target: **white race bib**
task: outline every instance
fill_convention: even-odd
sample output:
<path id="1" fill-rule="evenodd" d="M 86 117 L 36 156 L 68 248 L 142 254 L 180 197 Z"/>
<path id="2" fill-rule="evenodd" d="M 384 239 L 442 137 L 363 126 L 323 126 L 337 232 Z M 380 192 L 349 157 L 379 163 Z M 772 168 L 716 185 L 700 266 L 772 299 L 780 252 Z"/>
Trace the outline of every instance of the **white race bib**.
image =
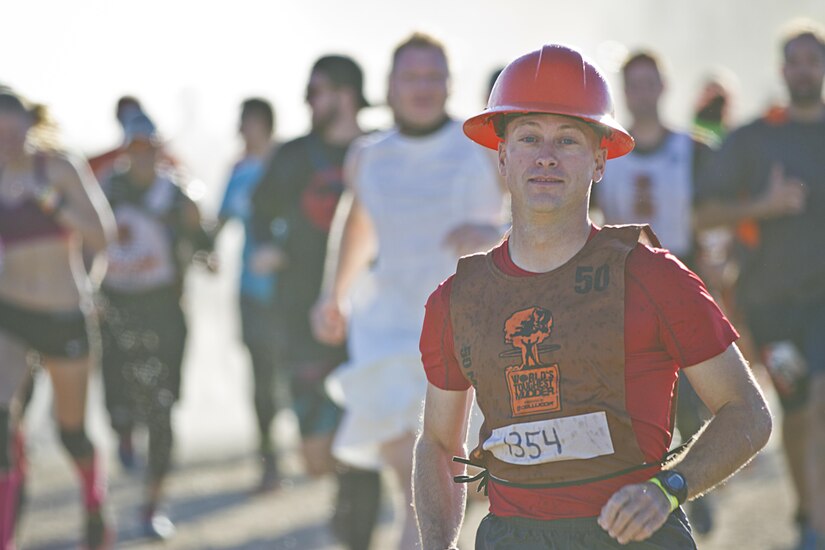
<path id="1" fill-rule="evenodd" d="M 123 204 L 116 207 L 114 211 L 118 230 L 118 240 L 110 244 L 107 250 L 108 267 L 104 281 L 106 287 L 116 291 L 135 292 L 150 290 L 172 284 L 176 281 L 177 267 L 174 262 L 174 252 L 171 239 L 164 224 L 143 210 L 128 204 Z"/>
<path id="2" fill-rule="evenodd" d="M 495 457 L 504 462 L 520 465 L 530 465 L 576 459 L 585 459 L 612 454 L 614 449 L 605 412 L 598 412 L 533 422 L 520 423 L 495 429 L 491 435 L 483 444 L 483 449 L 492 452 Z"/>

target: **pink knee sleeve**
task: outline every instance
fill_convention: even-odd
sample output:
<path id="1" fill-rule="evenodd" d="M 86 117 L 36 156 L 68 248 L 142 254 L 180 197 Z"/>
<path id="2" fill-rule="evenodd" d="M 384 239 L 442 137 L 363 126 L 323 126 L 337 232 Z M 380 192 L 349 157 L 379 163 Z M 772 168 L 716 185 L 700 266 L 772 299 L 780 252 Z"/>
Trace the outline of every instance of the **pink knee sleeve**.
<path id="1" fill-rule="evenodd" d="M 87 510 L 98 510 L 104 502 L 107 488 L 106 485 L 106 478 L 98 454 L 94 453 L 91 457 L 75 463 L 81 480 L 85 506 Z"/>
<path id="2" fill-rule="evenodd" d="M 15 550 L 14 533 L 17 513 L 18 497 L 18 492 L 22 479 L 19 471 L 12 471 L 0 474 L 0 550 Z"/>

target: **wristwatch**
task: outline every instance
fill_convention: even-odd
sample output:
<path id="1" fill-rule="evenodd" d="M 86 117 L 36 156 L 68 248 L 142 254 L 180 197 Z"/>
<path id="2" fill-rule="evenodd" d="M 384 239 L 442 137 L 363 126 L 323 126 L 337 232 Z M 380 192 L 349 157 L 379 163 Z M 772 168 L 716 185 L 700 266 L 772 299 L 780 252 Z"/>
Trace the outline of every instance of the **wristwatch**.
<path id="1" fill-rule="evenodd" d="M 674 497 L 675 497 L 679 505 L 683 504 L 687 500 L 688 488 L 685 477 L 677 471 L 673 470 L 662 470 L 653 477 L 661 488 Z"/>

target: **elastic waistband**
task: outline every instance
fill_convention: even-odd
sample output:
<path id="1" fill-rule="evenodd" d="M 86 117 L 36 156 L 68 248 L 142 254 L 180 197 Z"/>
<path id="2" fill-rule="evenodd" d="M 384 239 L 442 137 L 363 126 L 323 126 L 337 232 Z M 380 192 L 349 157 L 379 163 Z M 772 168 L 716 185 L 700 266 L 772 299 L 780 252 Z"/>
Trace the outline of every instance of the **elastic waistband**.
<path id="1" fill-rule="evenodd" d="M 519 529 L 557 531 L 587 531 L 592 530 L 594 526 L 599 528 L 596 517 L 567 518 L 548 520 L 509 516 L 497 516 L 491 513 L 488 516 Z"/>
<path id="2" fill-rule="evenodd" d="M 647 472 L 646 476 L 651 477 L 661 470 L 661 463 L 643 463 L 643 464 L 602 475 L 588 478 L 565 481 L 541 483 L 541 482 L 532 483 L 528 482 L 523 483 L 513 482 L 499 478 L 491 474 L 489 476 L 489 483 L 493 483 L 506 486 L 527 489 L 555 489 L 579 486 L 627 477 L 640 472 Z"/>
<path id="3" fill-rule="evenodd" d="M 498 516 L 489 512 L 488 517 L 493 518 L 497 521 L 505 523 L 519 530 L 531 530 L 561 532 L 573 532 L 592 531 L 594 528 L 601 529 L 597 522 L 598 516 L 573 518 L 549 519 L 548 520 L 511 516 Z M 678 518 L 683 520 L 684 512 L 681 507 L 671 513 Z"/>
<path id="4" fill-rule="evenodd" d="M 621 477 L 644 470 L 651 470 L 655 473 L 660 470 L 662 465 L 672 456 L 684 450 L 693 441 L 691 440 L 666 453 L 660 461 L 651 463 L 647 462 L 617 471 L 598 476 L 574 480 L 555 482 L 533 482 L 529 483 L 523 482 L 515 482 L 499 478 L 490 473 L 484 465 L 474 463 L 468 459 L 461 457 L 453 457 L 453 461 L 478 468 L 483 471 L 472 476 L 468 475 L 459 475 L 452 477 L 455 483 L 466 483 L 479 482 L 478 491 L 483 490 L 485 495 L 487 494 L 487 486 L 489 482 L 507 486 L 525 489 L 554 489 L 575 486 L 579 486 Z"/>

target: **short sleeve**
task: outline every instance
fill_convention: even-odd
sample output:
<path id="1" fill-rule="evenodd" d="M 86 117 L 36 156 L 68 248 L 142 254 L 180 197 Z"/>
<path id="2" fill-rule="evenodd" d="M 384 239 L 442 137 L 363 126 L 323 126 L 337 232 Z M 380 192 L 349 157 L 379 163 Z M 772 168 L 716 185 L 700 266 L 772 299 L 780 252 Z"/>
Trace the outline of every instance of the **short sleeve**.
<path id="1" fill-rule="evenodd" d="M 450 277 L 439 286 L 430 296 L 426 305 L 425 314 L 420 341 L 420 350 L 424 367 L 428 381 L 435 386 L 443 390 L 462 391 L 469 389 L 470 383 L 462 374 L 454 350 L 454 344 L 449 307 L 449 300 L 452 278 Z"/>
<path id="2" fill-rule="evenodd" d="M 301 181 L 296 173 L 306 154 L 306 138 L 298 138 L 287 143 L 280 147 L 270 159 L 261 176 L 252 195 L 251 203 L 252 217 L 252 227 L 255 240 L 261 243 L 271 243 L 275 238 L 272 232 L 272 220 L 282 215 L 282 210 L 294 204 L 291 200 L 298 192 L 289 186 Z"/>
<path id="3" fill-rule="evenodd" d="M 693 181 L 694 195 L 693 199 L 695 203 L 699 197 L 697 195 L 702 184 L 701 180 L 703 176 L 709 172 L 711 164 L 714 160 L 716 152 L 709 144 L 704 141 L 693 139 Z"/>
<path id="4" fill-rule="evenodd" d="M 698 175 L 695 179 L 695 200 L 697 204 L 710 200 L 733 200 L 741 196 L 752 182 L 754 175 L 752 174 L 753 166 L 748 154 L 747 142 L 750 138 L 751 131 L 746 127 L 731 134 L 724 142 L 719 150 L 710 155 L 706 162 L 697 167 Z"/>
<path id="5" fill-rule="evenodd" d="M 628 259 L 628 276 L 641 290 L 645 299 L 649 300 L 657 315 L 658 335 L 661 344 L 680 367 L 687 367 L 700 363 L 725 351 L 739 336 L 712 297 L 700 278 L 666 250 L 650 248 L 639 244 Z"/>
<path id="6" fill-rule="evenodd" d="M 241 213 L 234 207 L 237 202 L 235 196 L 238 191 L 237 172 L 237 164 L 233 169 L 228 181 L 218 213 L 219 217 L 226 219 L 240 217 Z"/>

